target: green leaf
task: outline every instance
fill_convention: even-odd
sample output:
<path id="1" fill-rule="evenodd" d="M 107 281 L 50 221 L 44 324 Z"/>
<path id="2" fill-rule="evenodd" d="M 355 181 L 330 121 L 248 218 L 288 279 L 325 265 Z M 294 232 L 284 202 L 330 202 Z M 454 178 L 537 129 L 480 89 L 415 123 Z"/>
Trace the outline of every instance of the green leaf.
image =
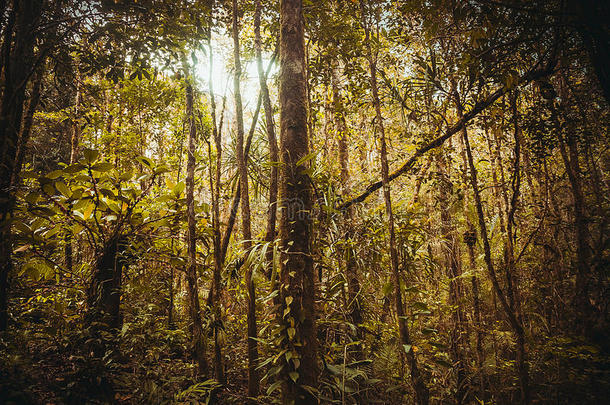
<path id="1" fill-rule="evenodd" d="M 387 297 L 390 296 L 391 292 L 392 292 L 393 286 L 392 282 L 388 281 L 390 282 L 385 283 L 382 289 L 383 294 Z"/>
<path id="2" fill-rule="evenodd" d="M 83 212 L 83 216 L 85 220 L 89 219 L 94 211 L 95 205 L 92 201 L 84 210 Z"/>
<path id="3" fill-rule="evenodd" d="M 428 310 L 428 307 L 426 303 L 420 302 L 414 302 L 413 304 L 412 302 L 412 307 L 417 310 Z"/>
<path id="4" fill-rule="evenodd" d="M 122 181 L 126 181 L 130 180 L 133 176 L 133 174 L 130 170 L 129 172 L 122 173 L 119 177 L 120 180 Z"/>
<path id="5" fill-rule="evenodd" d="M 84 169 L 86 167 L 85 166 L 79 163 L 75 163 L 64 168 L 64 172 L 71 174 L 78 172 Z"/>
<path id="6" fill-rule="evenodd" d="M 99 151 L 87 148 L 86 147 L 83 151 L 83 155 L 84 155 L 86 161 L 91 164 L 97 160 L 99 156 Z"/>
<path id="7" fill-rule="evenodd" d="M 38 200 L 40 198 L 40 194 L 37 192 L 33 191 L 29 193 L 28 193 L 25 198 L 25 201 L 31 204 L 35 204 Z"/>
<path id="8" fill-rule="evenodd" d="M 299 373 L 295 371 L 291 371 L 293 372 L 289 372 L 289 375 L 292 380 L 292 381 L 296 383 L 299 377 Z"/>
<path id="9" fill-rule="evenodd" d="M 108 222 L 116 221 L 117 220 L 117 216 L 113 214 L 112 214 L 105 216 L 103 219 Z"/>
<path id="10" fill-rule="evenodd" d="M 55 211 L 47 207 L 41 206 L 37 206 L 39 207 L 34 207 L 30 210 L 34 215 L 44 217 L 48 217 L 52 216 L 56 214 Z"/>
<path id="11" fill-rule="evenodd" d="M 271 395 L 277 388 L 279 388 L 282 383 L 282 380 L 274 382 L 272 385 L 270 385 L 267 390 L 267 395 Z"/>
<path id="12" fill-rule="evenodd" d="M 109 189 L 104 187 L 100 187 L 99 192 L 105 197 L 113 199 L 116 197 L 113 191 Z"/>
<path id="13" fill-rule="evenodd" d="M 22 221 L 21 221 L 18 220 L 13 223 L 13 227 L 22 232 L 23 233 L 27 234 L 31 232 L 32 231 L 30 227 L 25 223 Z"/>
<path id="14" fill-rule="evenodd" d="M 172 192 L 179 196 L 179 195 L 183 194 L 182 193 L 185 189 L 185 183 L 181 181 L 173 187 Z"/>
<path id="15" fill-rule="evenodd" d="M 50 182 L 42 185 L 42 189 L 46 194 L 51 195 L 55 194 L 55 189 Z"/>
<path id="16" fill-rule="evenodd" d="M 165 165 L 162 165 L 155 168 L 153 173 L 157 175 L 160 174 L 170 172 L 170 168 L 169 167 Z"/>
<path id="17" fill-rule="evenodd" d="M 412 347 L 412 345 L 403 344 L 403 348 L 405 352 L 405 353 L 409 353 L 411 351 Z"/>
<path id="18" fill-rule="evenodd" d="M 147 166 L 151 169 L 153 165 L 152 161 L 148 158 L 144 156 L 140 156 L 135 159 L 142 164 Z"/>
<path id="19" fill-rule="evenodd" d="M 108 162 L 100 162 L 95 164 L 90 168 L 93 170 L 99 172 L 106 172 L 111 170 L 115 167 L 112 163 Z"/>
<path id="20" fill-rule="evenodd" d="M 91 200 L 91 198 L 81 198 L 83 199 L 79 199 L 74 205 L 73 208 L 77 210 L 79 210 L 85 207 Z"/>
<path id="21" fill-rule="evenodd" d="M 59 170 L 55 170 L 48 173 L 45 177 L 49 179 L 55 179 L 63 175 L 64 173 L 64 171 L 60 169 Z"/>
<path id="22" fill-rule="evenodd" d="M 55 185 L 56 189 L 63 195 L 68 198 L 71 196 L 71 193 L 69 189 L 66 184 L 62 181 L 59 181 L 55 183 Z"/>

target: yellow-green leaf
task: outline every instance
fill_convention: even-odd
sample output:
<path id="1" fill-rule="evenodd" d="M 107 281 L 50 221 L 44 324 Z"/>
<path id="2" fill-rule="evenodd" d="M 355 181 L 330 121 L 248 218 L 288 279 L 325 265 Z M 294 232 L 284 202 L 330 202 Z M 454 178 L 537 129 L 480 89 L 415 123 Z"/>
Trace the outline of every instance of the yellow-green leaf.
<path id="1" fill-rule="evenodd" d="M 86 220 L 90 218 L 92 213 L 93 213 L 95 206 L 95 204 L 93 203 L 89 203 L 85 209 L 84 208 L 83 215 L 84 219 Z"/>

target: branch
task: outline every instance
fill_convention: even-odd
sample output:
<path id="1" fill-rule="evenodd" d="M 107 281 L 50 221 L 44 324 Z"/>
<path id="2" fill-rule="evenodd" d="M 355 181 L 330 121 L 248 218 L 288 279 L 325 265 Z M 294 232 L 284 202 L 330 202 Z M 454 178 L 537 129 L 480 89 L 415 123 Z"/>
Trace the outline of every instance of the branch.
<path id="1" fill-rule="evenodd" d="M 447 129 L 443 134 L 417 149 L 413 155 L 398 169 L 389 175 L 388 181 L 391 181 L 408 172 L 415 164 L 419 158 L 429 151 L 441 146 L 444 142 L 462 129 L 469 122 L 493 103 L 513 88 L 504 86 L 495 91 L 485 99 L 476 103 L 474 107 L 452 126 Z M 340 205 L 336 209 L 342 211 L 357 203 L 362 202 L 371 194 L 382 187 L 382 181 L 378 181 L 368 186 L 363 193 Z M 552 73 L 555 63 L 551 63 L 546 67 L 539 70 L 532 70 L 526 74 L 519 80 L 518 85 L 524 85 L 532 81 L 546 76 Z"/>

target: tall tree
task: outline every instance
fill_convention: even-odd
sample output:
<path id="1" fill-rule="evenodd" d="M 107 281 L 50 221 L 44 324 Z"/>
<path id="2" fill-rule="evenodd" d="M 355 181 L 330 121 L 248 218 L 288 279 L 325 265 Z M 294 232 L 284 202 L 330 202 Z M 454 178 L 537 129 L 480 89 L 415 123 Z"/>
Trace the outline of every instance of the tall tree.
<path id="1" fill-rule="evenodd" d="M 278 317 L 282 330 L 282 348 L 294 354 L 284 365 L 283 400 L 285 404 L 292 403 L 299 405 L 318 403 L 314 391 L 318 381 L 317 352 L 317 341 L 315 331 L 315 279 L 311 253 L 312 221 L 312 192 L 308 175 L 309 159 L 308 110 L 304 38 L 303 0 L 282 0 L 280 4 L 280 88 L 279 92 L 280 112 L 280 220 L 279 224 L 280 246 L 280 266 L 281 282 L 280 293 L 282 304 Z"/>
<path id="2" fill-rule="evenodd" d="M 269 193 L 269 199 L 268 214 L 265 235 L 265 241 L 270 242 L 274 242 L 276 235 L 277 209 L 278 181 L 278 148 L 275 130 L 274 115 L 265 73 L 263 67 L 261 35 L 260 25 L 261 23 L 261 0 L 255 0 L 255 6 L 254 25 L 256 61 L 259 81 L 265 114 L 266 132 L 269 145 L 269 158 L 271 163 Z M 267 259 L 270 263 L 270 268 L 272 268 L 273 255 L 274 249 L 270 246 L 267 252 Z"/>
<path id="3" fill-rule="evenodd" d="M 394 219 L 392 208 L 387 147 L 377 80 L 377 54 L 373 52 L 372 46 L 370 13 L 364 0 L 360 0 L 362 24 L 365 34 L 366 55 L 369 67 L 371 95 L 373 106 L 375 110 L 376 132 L 379 139 L 379 152 L 381 164 L 381 171 L 383 194 L 385 205 L 385 211 L 388 223 L 390 261 L 394 284 L 394 292 L 395 306 L 401 343 L 406 349 L 406 354 L 411 371 L 411 378 L 416 395 L 417 404 L 424 405 L 429 404 L 429 392 L 418 366 L 414 351 L 404 310 L 399 265 Z"/>
<path id="4" fill-rule="evenodd" d="M 529 376 L 525 348 L 525 332 L 521 318 L 517 316 L 516 312 L 507 299 L 504 291 L 501 287 L 496 273 L 491 254 L 491 247 L 488 234 L 477 177 L 477 173 L 469 141 L 467 130 L 464 128 L 462 133 L 464 141 L 470 173 L 470 179 L 479 224 L 479 228 L 484 250 L 484 258 L 494 291 L 500 301 L 502 307 L 517 338 L 517 358 L 516 364 L 520 384 L 521 396 L 521 401 L 524 405 L 529 403 Z"/>
<path id="5" fill-rule="evenodd" d="M 21 129 L 26 91 L 26 87 L 36 66 L 36 57 L 34 53 L 36 44 L 36 38 L 35 29 L 42 13 L 43 0 L 11 0 L 8 12 L 8 19 L 3 31 L 2 48 L 0 63 L 2 85 L 0 111 L 0 331 L 6 330 L 8 321 L 8 277 L 12 267 L 12 241 L 10 221 L 14 203 L 14 193 L 10 186 L 15 173 L 21 169 L 15 166 L 15 162 Z M 6 11 L 3 6 L 2 11 Z"/>
<path id="6" fill-rule="evenodd" d="M 238 0 L 232 0 L 232 33 L 234 44 L 234 92 L 237 129 L 236 155 L 239 169 L 242 229 L 243 243 L 246 257 L 249 253 L 252 245 L 249 190 L 247 164 L 244 152 L 244 135 L 243 112 L 240 84 L 242 71 L 241 66 L 238 19 L 239 15 Z M 248 396 L 252 398 L 257 396 L 259 391 L 259 382 L 257 370 L 258 353 L 257 342 L 256 305 L 255 288 L 252 277 L 252 266 L 245 259 L 245 281 L 248 299 L 247 325 L 248 369 Z"/>
<path id="7" fill-rule="evenodd" d="M 188 308 L 190 317 L 192 350 L 193 356 L 198 366 L 198 373 L 203 376 L 208 376 L 208 366 L 206 354 L 206 344 L 201 315 L 198 290 L 197 251 L 196 247 L 197 239 L 195 204 L 194 198 L 197 134 L 194 112 L 194 93 L 192 83 L 193 79 L 188 64 L 183 62 L 186 84 L 185 90 L 186 104 L 186 114 L 188 129 L 187 167 L 186 186 L 187 232 L 187 251 L 188 259 L 186 276 L 187 280 Z"/>

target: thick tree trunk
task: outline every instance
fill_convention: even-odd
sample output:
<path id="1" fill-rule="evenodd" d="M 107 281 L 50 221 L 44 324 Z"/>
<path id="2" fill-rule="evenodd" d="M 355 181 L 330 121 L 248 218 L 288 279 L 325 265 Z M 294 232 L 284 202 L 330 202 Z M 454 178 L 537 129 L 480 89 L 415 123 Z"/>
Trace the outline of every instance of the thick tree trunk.
<path id="1" fill-rule="evenodd" d="M 208 365 L 206 355 L 206 346 L 204 330 L 203 329 L 197 283 L 198 275 L 196 257 L 196 224 L 194 194 L 194 186 L 195 180 L 194 175 L 196 163 L 195 159 L 196 143 L 196 128 L 193 109 L 194 100 L 192 83 L 192 79 L 185 62 L 186 86 L 186 111 L 189 130 L 186 187 L 186 201 L 188 229 L 187 234 L 187 248 L 188 260 L 186 276 L 187 280 L 188 306 L 191 324 L 191 334 L 193 358 L 197 362 L 199 375 L 207 376 L 208 372 Z"/>
<path id="2" fill-rule="evenodd" d="M 317 341 L 315 331 L 315 280 L 311 250 L 312 220 L 312 197 L 310 181 L 306 172 L 309 166 L 308 112 L 304 39 L 303 0 L 280 0 L 280 88 L 279 92 L 280 110 L 280 219 L 279 223 L 280 245 L 280 269 L 281 279 L 280 294 L 282 301 L 278 320 L 283 329 L 282 348 L 294 353 L 292 359 L 286 362 L 282 373 L 283 383 L 283 402 L 301 405 L 316 404 L 318 400 L 308 387 L 316 388 L 318 379 L 317 354 Z"/>
<path id="3" fill-rule="evenodd" d="M 125 256 L 127 239 L 119 233 L 111 237 L 104 245 L 99 253 L 98 258 L 95 263 L 95 267 L 88 293 L 88 304 L 90 311 L 88 318 L 90 323 L 98 322 L 102 324 L 104 328 L 115 332 L 121 327 L 122 321 L 120 309 L 121 286 L 123 270 L 128 264 Z M 97 355 L 102 355 L 105 353 L 101 350 Z"/>
<path id="4" fill-rule="evenodd" d="M 35 40 L 34 28 L 41 14 L 42 0 L 13 0 L 7 24 L 2 51 L 2 64 L 1 69 L 2 79 L 0 107 L 0 331 L 6 330 L 8 321 L 8 278 L 12 268 L 12 239 L 10 226 L 7 222 L 12 216 L 14 200 L 14 194 L 11 185 L 14 174 L 20 170 L 16 165 L 16 157 L 22 123 L 26 87 L 35 64 L 34 52 Z"/>
<path id="5" fill-rule="evenodd" d="M 376 57 L 372 52 L 369 26 L 364 0 L 360 0 L 360 5 L 362 16 L 362 25 L 365 31 L 365 41 L 370 72 L 370 80 L 372 99 L 376 115 L 377 133 L 379 137 L 382 184 L 386 215 L 388 220 L 389 244 L 391 267 L 394 279 L 395 297 L 395 303 L 401 343 L 409 348 L 406 354 L 411 370 L 411 378 L 416 396 L 415 400 L 420 405 L 425 405 L 429 403 L 429 392 L 419 369 L 414 351 L 411 349 L 412 345 L 402 299 L 401 281 L 396 243 L 394 219 L 392 208 L 389 180 L 389 167 L 387 157 L 387 150 L 380 99 L 378 94 Z"/>
<path id="6" fill-rule="evenodd" d="M 19 138 L 15 161 L 15 170 L 13 170 L 12 178 L 11 182 L 13 187 L 17 187 L 19 179 L 19 173 L 22 167 L 31 133 L 35 113 L 39 103 L 42 89 L 42 83 L 45 71 L 45 65 L 44 62 L 36 71 L 35 77 L 33 79 L 33 84 L 27 110 L 23 118 L 23 122 Z"/>

